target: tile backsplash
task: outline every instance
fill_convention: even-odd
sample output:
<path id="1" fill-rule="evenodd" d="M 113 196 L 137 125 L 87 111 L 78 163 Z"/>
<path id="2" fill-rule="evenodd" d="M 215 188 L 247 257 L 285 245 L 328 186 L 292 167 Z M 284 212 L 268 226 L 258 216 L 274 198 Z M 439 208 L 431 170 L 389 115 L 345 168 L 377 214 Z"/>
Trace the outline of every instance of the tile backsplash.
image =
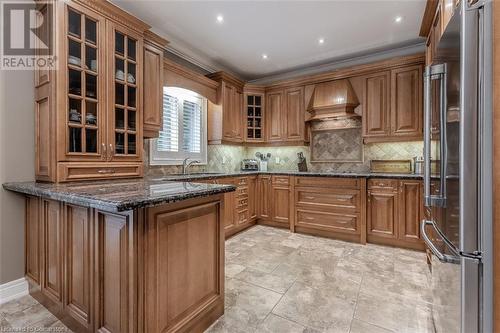
<path id="1" fill-rule="evenodd" d="M 297 164 L 298 160 L 297 153 L 302 152 L 306 158 L 309 171 L 326 172 L 332 171 L 341 172 L 358 172 L 369 171 L 370 167 L 370 160 L 375 159 L 384 159 L 388 160 L 403 159 L 411 159 L 415 156 L 422 156 L 423 142 L 419 141 L 412 142 L 382 143 L 374 143 L 362 145 L 362 162 L 315 162 L 311 163 L 311 146 L 257 147 L 247 147 L 228 145 L 209 145 L 207 153 L 208 157 L 207 165 L 201 166 L 193 166 L 192 170 L 196 171 L 225 172 L 240 171 L 240 163 L 243 158 L 256 158 L 255 155 L 258 152 L 265 154 L 270 153 L 271 157 L 267 168 L 271 171 L 294 171 L 298 170 Z M 144 141 L 146 175 L 153 176 L 158 176 L 181 172 L 181 166 L 149 166 L 149 140 Z"/>

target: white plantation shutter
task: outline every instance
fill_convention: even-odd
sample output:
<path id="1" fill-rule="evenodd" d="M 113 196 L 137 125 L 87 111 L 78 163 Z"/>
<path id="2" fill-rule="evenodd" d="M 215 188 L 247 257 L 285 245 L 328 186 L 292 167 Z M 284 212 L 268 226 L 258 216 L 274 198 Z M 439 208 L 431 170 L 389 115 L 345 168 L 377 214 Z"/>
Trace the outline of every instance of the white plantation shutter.
<path id="1" fill-rule="evenodd" d="M 163 130 L 160 131 L 159 136 L 157 143 L 157 148 L 159 151 L 170 152 L 178 152 L 179 144 L 179 130 L 178 126 L 179 120 L 179 99 L 173 96 L 163 93 Z"/>
<path id="2" fill-rule="evenodd" d="M 163 127 L 159 134 L 159 138 L 150 145 L 150 163 L 154 165 L 165 164 L 180 165 L 185 158 L 199 160 L 202 164 L 206 163 L 207 138 L 206 133 L 206 99 L 193 92 L 184 89 L 164 87 L 163 96 Z"/>
<path id="3" fill-rule="evenodd" d="M 201 105 L 185 100 L 183 104 L 182 134 L 183 139 L 182 150 L 186 152 L 195 153 L 200 153 L 201 149 Z"/>

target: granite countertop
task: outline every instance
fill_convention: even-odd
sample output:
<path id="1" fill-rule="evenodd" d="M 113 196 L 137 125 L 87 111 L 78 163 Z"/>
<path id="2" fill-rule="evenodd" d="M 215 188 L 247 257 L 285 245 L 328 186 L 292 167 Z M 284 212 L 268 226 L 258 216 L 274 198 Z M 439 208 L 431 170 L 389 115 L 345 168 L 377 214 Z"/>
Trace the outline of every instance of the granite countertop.
<path id="1" fill-rule="evenodd" d="M 288 171 L 238 171 L 236 172 L 212 172 L 188 174 L 187 175 L 175 174 L 155 177 L 151 179 L 159 180 L 178 181 L 186 180 L 193 181 L 205 179 L 214 179 L 226 177 L 232 177 L 254 175 L 264 174 L 267 175 L 285 175 L 294 176 L 317 177 L 332 177 L 355 178 L 387 178 L 410 179 L 423 179 L 423 174 L 399 173 L 382 173 L 360 172 L 310 172 Z"/>
<path id="2" fill-rule="evenodd" d="M 15 182 L 2 184 L 5 189 L 24 194 L 43 197 L 82 206 L 95 208 L 107 211 L 116 212 L 131 210 L 142 207 L 157 205 L 228 192 L 236 190 L 235 186 L 227 185 L 195 183 L 198 180 L 263 174 L 272 175 L 285 175 L 319 177 L 371 178 L 421 179 L 423 175 L 409 174 L 329 172 L 270 171 L 266 172 L 256 171 L 241 171 L 226 173 L 202 173 L 183 175 L 168 175 L 150 178 L 102 181 L 86 181 L 60 184 L 32 182 Z"/>
<path id="3" fill-rule="evenodd" d="M 184 182 L 163 181 L 145 178 L 141 179 L 79 182 L 54 184 L 50 183 L 28 182 L 15 182 L 3 184 L 4 189 L 24 194 L 43 197 L 72 204 L 114 212 L 120 212 L 148 206 L 152 206 L 222 193 L 234 191 L 237 187 L 230 185 L 220 185 Z"/>

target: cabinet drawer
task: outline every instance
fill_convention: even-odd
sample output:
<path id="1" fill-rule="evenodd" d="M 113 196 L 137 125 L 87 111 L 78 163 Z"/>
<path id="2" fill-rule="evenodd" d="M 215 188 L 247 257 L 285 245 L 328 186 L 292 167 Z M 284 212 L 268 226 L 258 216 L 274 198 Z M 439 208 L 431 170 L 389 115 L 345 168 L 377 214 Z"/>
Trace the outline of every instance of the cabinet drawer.
<path id="1" fill-rule="evenodd" d="M 239 200 L 238 198 L 237 204 L 237 208 L 239 209 L 248 207 L 248 198 L 240 198 Z"/>
<path id="2" fill-rule="evenodd" d="M 298 208 L 296 212 L 296 225 L 324 230 L 334 231 L 348 233 L 358 233 L 358 228 L 359 214 L 354 214 L 342 213 L 324 212 L 302 209 Z"/>
<path id="3" fill-rule="evenodd" d="M 399 182 L 397 181 L 399 180 L 391 179 L 370 179 L 368 182 L 368 188 L 369 190 L 374 189 L 379 189 L 393 191 L 397 191 Z"/>
<path id="4" fill-rule="evenodd" d="M 248 177 L 238 177 L 236 180 L 236 185 L 240 186 L 243 185 L 247 185 L 248 183 Z"/>
<path id="5" fill-rule="evenodd" d="M 60 182 L 67 181 L 71 181 L 93 179 L 127 178 L 140 177 L 143 175 L 143 163 L 83 163 L 79 164 L 73 163 L 60 163 L 58 166 L 58 173 Z"/>
<path id="6" fill-rule="evenodd" d="M 295 184 L 297 186 L 305 186 L 324 187 L 333 188 L 331 187 L 342 188 L 347 188 L 360 189 L 360 180 L 353 178 L 342 178 L 320 177 L 296 177 Z"/>
<path id="7" fill-rule="evenodd" d="M 289 185 L 289 177 L 287 176 L 272 176 L 272 183 L 278 185 Z"/>
<path id="8" fill-rule="evenodd" d="M 333 189 L 319 188 L 315 189 L 311 188 L 300 188 L 295 191 L 296 195 L 296 201 L 297 205 L 306 206 L 330 210 L 344 210 L 359 211 L 361 203 L 360 191 L 349 189 Z"/>
<path id="9" fill-rule="evenodd" d="M 248 195 L 248 187 L 238 187 L 236 191 L 236 192 L 239 198 L 240 197 L 247 197 Z"/>

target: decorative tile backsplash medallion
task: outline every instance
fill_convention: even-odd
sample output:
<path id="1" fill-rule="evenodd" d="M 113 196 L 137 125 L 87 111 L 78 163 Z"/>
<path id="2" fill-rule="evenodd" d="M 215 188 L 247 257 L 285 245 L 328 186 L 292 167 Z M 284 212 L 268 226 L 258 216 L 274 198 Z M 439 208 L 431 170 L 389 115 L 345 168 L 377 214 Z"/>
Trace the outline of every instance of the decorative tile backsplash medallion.
<path id="1" fill-rule="evenodd" d="M 190 171 L 199 172 L 203 171 L 218 172 L 230 172 L 239 171 L 241 160 L 247 158 L 256 158 L 255 154 L 259 152 L 264 154 L 271 153 L 268 167 L 269 171 L 297 171 L 298 158 L 297 153 L 302 152 L 307 160 L 308 170 L 319 172 L 365 172 L 370 170 L 370 159 L 385 159 L 389 160 L 404 159 L 411 159 L 415 156 L 422 156 L 423 142 L 417 141 L 413 142 L 383 143 L 373 143 L 359 146 L 363 152 L 363 162 L 311 162 L 311 151 L 316 154 L 315 148 L 311 146 L 256 147 L 245 147 L 229 145 L 208 145 L 208 161 L 206 166 L 192 166 Z M 145 140 L 144 148 L 145 174 L 149 176 L 160 176 L 175 173 L 179 173 L 183 170 L 181 166 L 149 166 L 149 140 Z M 326 155 L 334 159 L 339 157 L 334 155 L 336 151 L 344 158 L 349 155 L 347 149 L 340 149 L 336 150 L 328 147 Z M 323 144 L 330 145 L 334 142 L 332 138 L 323 138 Z M 319 151 L 325 151 L 324 146 L 318 146 Z M 355 146 L 351 144 L 351 148 Z"/>
<path id="2" fill-rule="evenodd" d="M 354 128 L 352 129 L 342 129 L 323 131 L 312 131 L 311 156 L 312 162 L 338 162 L 363 163 L 363 146 L 361 132 L 361 128 Z"/>

